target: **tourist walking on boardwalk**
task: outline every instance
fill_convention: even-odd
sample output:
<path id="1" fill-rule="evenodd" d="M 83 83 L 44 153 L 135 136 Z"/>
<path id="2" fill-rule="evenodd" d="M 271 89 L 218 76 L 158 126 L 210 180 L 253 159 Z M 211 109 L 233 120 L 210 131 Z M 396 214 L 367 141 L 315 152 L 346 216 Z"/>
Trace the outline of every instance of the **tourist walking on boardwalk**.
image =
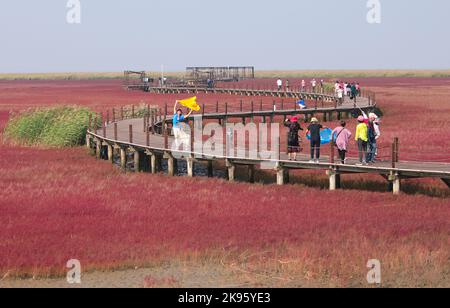
<path id="1" fill-rule="evenodd" d="M 337 147 L 339 156 L 340 159 L 342 164 L 345 164 L 346 160 L 346 156 L 348 149 L 349 142 L 352 135 L 350 131 L 346 128 L 346 123 L 345 121 L 341 121 L 340 126 L 334 129 L 332 134 L 334 142 L 334 145 Z"/>
<path id="2" fill-rule="evenodd" d="M 368 126 L 366 123 L 366 118 L 363 116 L 359 116 L 358 119 L 359 124 L 357 126 L 355 138 L 356 143 L 357 142 L 359 154 L 359 164 L 357 165 L 367 165 L 367 158 L 368 140 L 369 142 L 368 133 Z"/>
<path id="3" fill-rule="evenodd" d="M 370 163 L 375 163 L 378 148 L 377 143 L 377 141 L 381 135 L 380 129 L 379 126 L 378 117 L 375 113 L 371 113 L 369 114 L 368 135 L 368 149 L 367 162 Z"/>
<path id="4" fill-rule="evenodd" d="M 304 80 L 302 80 L 301 85 L 301 92 L 305 92 L 306 85 L 306 81 Z"/>
<path id="5" fill-rule="evenodd" d="M 279 78 L 277 81 L 277 85 L 278 91 L 281 91 L 282 89 L 283 83 L 282 79 Z"/>
<path id="6" fill-rule="evenodd" d="M 381 136 L 381 127 L 380 129 L 381 122 L 379 117 L 375 114 L 374 113 L 375 117 L 374 123 L 375 125 L 376 138 L 377 146 L 375 154 L 375 162 L 378 156 L 379 148 L 378 146 L 379 140 Z"/>
<path id="7" fill-rule="evenodd" d="M 312 93 L 316 93 L 316 89 L 317 83 L 316 79 L 313 79 L 311 82 L 312 89 Z"/>
<path id="8" fill-rule="evenodd" d="M 344 101 L 344 90 L 340 87 L 337 91 L 337 95 L 339 103 L 339 105 L 342 105 Z"/>
<path id="9" fill-rule="evenodd" d="M 310 134 L 311 152 L 311 158 L 310 162 L 313 163 L 319 163 L 320 161 L 321 139 L 321 130 L 325 128 L 327 128 L 326 127 L 320 124 L 317 118 L 313 117 L 315 118 L 312 118 L 311 123 L 308 127 L 307 130 L 307 134 Z"/>
<path id="10" fill-rule="evenodd" d="M 334 87 L 335 94 L 337 95 L 337 93 L 340 87 L 341 87 L 341 83 L 340 81 L 336 81 Z"/>
<path id="11" fill-rule="evenodd" d="M 354 83 L 352 83 L 351 88 L 351 97 L 352 101 L 354 98 L 355 102 L 357 98 L 358 93 L 357 95 L 357 91 L 356 84 Z"/>
<path id="12" fill-rule="evenodd" d="M 352 87 L 351 83 L 347 83 L 346 87 L 347 91 L 347 96 L 350 97 L 352 96 Z"/>
<path id="13" fill-rule="evenodd" d="M 284 125 L 289 128 L 288 139 L 288 150 L 289 160 L 296 160 L 297 158 L 297 154 L 301 152 L 301 139 L 299 135 L 299 131 L 303 131 L 303 129 L 300 124 L 299 122 L 299 118 L 295 116 L 285 121 Z"/>
<path id="14" fill-rule="evenodd" d="M 373 163 L 375 158 L 376 148 L 376 140 L 374 124 L 373 120 L 369 120 L 368 125 L 367 123 L 368 129 L 368 134 L 367 163 Z"/>
<path id="15" fill-rule="evenodd" d="M 289 80 L 286 80 L 286 91 L 289 91 L 290 85 L 290 84 Z"/>
<path id="16" fill-rule="evenodd" d="M 189 137 L 183 130 L 183 128 L 182 123 L 192 114 L 193 110 L 190 110 L 188 114 L 185 116 L 181 108 L 178 108 L 178 103 L 179 103 L 178 99 L 175 103 L 174 108 L 174 115 L 172 120 L 173 128 L 173 132 L 175 139 L 175 145 L 178 149 L 180 145 L 180 141 L 184 141 Z"/>

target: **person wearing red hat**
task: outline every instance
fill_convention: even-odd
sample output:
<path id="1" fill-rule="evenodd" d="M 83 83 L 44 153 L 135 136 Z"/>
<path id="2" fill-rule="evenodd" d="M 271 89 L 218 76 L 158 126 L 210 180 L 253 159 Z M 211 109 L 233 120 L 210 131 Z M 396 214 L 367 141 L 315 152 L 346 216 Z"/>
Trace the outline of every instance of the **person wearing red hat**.
<path id="1" fill-rule="evenodd" d="M 289 128 L 288 139 L 288 152 L 289 160 L 296 160 L 297 158 L 297 154 L 302 151 L 301 150 L 301 140 L 298 132 L 303 130 L 299 122 L 299 118 L 297 116 L 293 116 L 291 119 L 287 119 L 284 124 L 285 126 Z"/>

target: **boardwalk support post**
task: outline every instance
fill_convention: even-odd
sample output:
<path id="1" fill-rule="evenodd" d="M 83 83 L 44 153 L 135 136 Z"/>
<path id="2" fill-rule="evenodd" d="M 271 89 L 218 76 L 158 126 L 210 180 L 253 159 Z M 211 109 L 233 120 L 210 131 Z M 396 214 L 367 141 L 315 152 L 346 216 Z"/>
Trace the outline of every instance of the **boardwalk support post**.
<path id="1" fill-rule="evenodd" d="M 169 153 L 165 153 L 165 155 L 164 155 L 167 160 L 168 164 L 168 176 L 173 177 L 177 172 L 177 164 L 176 160 L 173 156 L 173 155 Z"/>
<path id="2" fill-rule="evenodd" d="M 110 144 L 107 145 L 108 151 L 108 159 L 112 164 L 113 162 L 114 150 L 112 145 Z"/>
<path id="3" fill-rule="evenodd" d="M 140 172 L 142 168 L 141 167 L 141 160 L 140 153 L 137 149 L 133 149 L 134 165 L 134 171 L 136 172 Z"/>
<path id="4" fill-rule="evenodd" d="M 122 170 L 126 170 L 127 158 L 126 152 L 126 148 L 122 147 L 120 149 L 120 159 L 121 163 L 120 161 L 121 168 Z"/>
<path id="5" fill-rule="evenodd" d="M 327 171 L 327 175 L 329 176 L 329 189 L 330 191 L 334 191 L 341 188 L 341 177 L 340 173 L 336 170 L 335 169 L 331 169 Z"/>
<path id="6" fill-rule="evenodd" d="M 99 159 L 101 158 L 102 146 L 102 141 L 100 139 L 96 138 L 96 158 Z"/>
<path id="7" fill-rule="evenodd" d="M 236 168 L 235 164 L 231 161 L 230 160 L 226 160 L 226 165 L 228 172 L 228 179 L 230 182 L 234 182 L 235 180 L 235 172 Z"/>
<path id="8" fill-rule="evenodd" d="M 276 169 L 277 175 L 277 185 L 284 185 L 288 183 L 289 181 L 289 170 L 282 166 L 283 165 L 278 165 Z"/>
<path id="9" fill-rule="evenodd" d="M 210 159 L 207 163 L 207 176 L 211 178 L 212 176 L 213 178 L 213 161 L 211 160 Z"/>
<path id="10" fill-rule="evenodd" d="M 250 183 L 254 183 L 255 181 L 255 165 L 249 165 L 248 168 L 248 179 Z"/>
<path id="11" fill-rule="evenodd" d="M 157 167 L 158 161 L 157 163 L 158 158 L 154 152 L 150 157 L 150 163 L 151 167 L 150 165 L 151 170 L 150 170 L 152 174 L 156 174 L 157 172 Z"/>
<path id="12" fill-rule="evenodd" d="M 194 177 L 194 159 L 191 157 L 190 157 L 186 159 L 187 165 L 187 171 L 188 177 Z"/>
<path id="13" fill-rule="evenodd" d="M 391 173 L 389 176 L 389 180 L 392 184 L 392 191 L 394 195 L 399 195 L 401 192 L 401 181 L 400 176 L 396 173 Z"/>

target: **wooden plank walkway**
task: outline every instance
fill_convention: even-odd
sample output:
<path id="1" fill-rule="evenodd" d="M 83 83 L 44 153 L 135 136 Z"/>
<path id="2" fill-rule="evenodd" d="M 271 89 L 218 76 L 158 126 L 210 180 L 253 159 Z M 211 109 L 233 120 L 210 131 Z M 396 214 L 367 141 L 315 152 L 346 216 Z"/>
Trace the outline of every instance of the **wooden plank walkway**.
<path id="1" fill-rule="evenodd" d="M 99 158 L 106 147 L 109 160 L 113 161 L 114 152 L 119 152 L 122 168 L 127 165 L 127 154 L 131 151 L 134 155 L 134 164 L 137 171 L 144 169 L 156 172 L 158 160 L 167 159 L 169 175 L 175 175 L 176 157 L 181 157 L 188 162 L 188 172 L 189 176 L 194 176 L 193 163 L 198 162 L 207 162 L 212 166 L 212 161 L 222 161 L 228 169 L 228 179 L 234 180 L 235 165 L 246 165 L 251 170 L 263 164 L 272 164 L 277 174 L 277 183 L 283 185 L 288 177 L 289 170 L 302 169 L 324 170 L 330 178 L 330 190 L 340 188 L 340 175 L 351 173 L 365 173 L 381 175 L 392 184 L 394 193 L 400 193 L 400 180 L 408 178 L 441 178 L 450 188 L 450 164 L 446 163 L 422 162 L 381 162 L 366 166 L 357 165 L 357 160 L 350 157 L 345 165 L 337 163 L 337 158 L 323 155 L 319 163 L 309 162 L 309 156 L 303 154 L 298 156 L 298 161 L 290 161 L 286 153 L 281 153 L 277 159 L 263 159 L 259 157 L 250 157 L 248 149 L 238 149 L 247 154 L 241 156 L 221 154 L 208 154 L 191 151 L 185 152 L 173 151 L 171 146 L 174 140 L 167 132 L 163 135 L 149 133 L 149 119 L 137 118 L 120 120 L 109 124 L 103 128 L 88 131 L 87 144 L 96 151 Z M 318 107 L 300 110 L 295 109 L 261 110 L 206 113 L 202 115 L 194 115 L 192 119 L 201 116 L 203 120 L 221 120 L 223 126 L 229 118 L 253 119 L 255 117 L 270 117 L 291 115 L 301 113 L 305 114 L 335 112 L 350 112 L 355 109 L 354 102 L 346 98 L 342 105 L 332 107 Z M 364 110 L 370 110 L 374 102 L 364 97 L 357 106 Z M 159 115 L 159 120 L 155 122 L 154 129 L 158 124 L 161 130 L 163 115 Z M 168 93 L 174 89 L 164 88 L 164 93 Z M 171 115 L 163 117 L 170 123 Z M 248 146 L 256 146 L 253 140 Z M 150 165 L 144 168 L 144 164 Z"/>
<path id="2" fill-rule="evenodd" d="M 308 100 L 312 101 L 335 102 L 338 100 L 337 96 L 333 93 L 324 92 L 320 93 L 305 92 L 290 90 L 257 89 L 229 88 L 216 88 L 194 87 L 161 87 L 147 86 L 142 88 L 142 86 L 135 86 L 148 92 L 160 94 L 196 94 L 200 93 L 211 94 L 223 94 L 243 96 L 262 97 L 289 98 Z M 375 94 L 368 91 L 363 91 L 361 96 L 357 98 L 358 100 L 358 104 L 362 106 L 375 106 Z M 350 103 L 350 99 L 347 96 L 346 101 Z M 131 87 L 126 87 L 129 89 L 133 89 L 132 85 Z"/>
<path id="3" fill-rule="evenodd" d="M 297 169 L 304 169 L 325 170 L 330 177 L 330 188 L 333 189 L 339 188 L 340 174 L 359 173 L 379 174 L 394 183 L 398 180 L 398 194 L 400 187 L 400 180 L 408 178 L 439 178 L 443 180 L 447 183 L 450 181 L 450 164 L 426 162 L 398 162 L 393 169 L 391 162 L 382 162 L 367 166 L 356 166 L 357 160 L 351 157 L 348 161 L 346 165 L 331 162 L 329 156 L 322 156 L 320 163 L 310 163 L 308 155 L 299 155 L 298 161 L 290 161 L 285 153 L 280 154 L 280 159 L 275 161 L 256 158 L 249 158 L 247 149 L 242 149 L 247 154 L 243 157 L 239 156 L 213 155 L 191 152 L 183 153 L 176 151 L 186 159 L 192 159 L 193 162 L 206 161 L 221 161 L 229 165 L 239 165 L 256 166 L 266 163 L 273 163 L 276 170 L 284 174 L 290 170 Z M 172 136 L 167 137 L 168 147 L 166 147 L 166 141 L 164 136 L 148 134 L 143 131 L 143 119 L 130 119 L 117 122 L 117 140 L 114 136 L 114 125 L 109 125 L 105 130 L 107 135 L 103 135 L 103 129 L 97 131 L 97 133 L 89 133 L 89 138 L 92 138 L 91 144 L 97 144 L 115 149 L 127 151 L 131 150 L 142 155 L 158 156 L 161 159 L 172 159 L 177 156 L 172 152 L 171 145 L 174 140 Z M 278 181 L 279 184 L 285 184 L 284 176 L 280 175 Z M 134 128 L 131 142 L 129 132 L 130 124 Z M 149 142 L 147 146 L 147 135 L 149 135 Z"/>

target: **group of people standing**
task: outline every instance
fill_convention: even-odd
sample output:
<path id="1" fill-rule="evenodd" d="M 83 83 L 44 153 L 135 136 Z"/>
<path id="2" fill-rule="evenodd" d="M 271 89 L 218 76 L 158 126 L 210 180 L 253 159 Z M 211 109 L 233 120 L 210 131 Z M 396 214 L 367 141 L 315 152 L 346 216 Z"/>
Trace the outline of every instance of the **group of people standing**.
<path id="1" fill-rule="evenodd" d="M 351 100 L 355 99 L 359 96 L 361 96 L 361 87 L 359 83 L 357 82 L 350 83 L 348 82 L 336 81 L 334 88 L 335 88 L 335 93 L 340 100 L 343 101 L 344 97 L 350 97 Z"/>
<path id="2" fill-rule="evenodd" d="M 289 128 L 288 139 L 288 154 L 290 160 L 297 160 L 297 154 L 302 151 L 301 142 L 301 138 L 299 132 L 304 130 L 301 126 L 299 121 L 299 117 L 295 116 L 290 119 L 286 119 L 284 125 Z M 328 128 L 322 125 L 317 118 L 311 118 L 311 122 L 307 129 L 306 135 L 310 135 L 311 154 L 311 158 L 310 162 L 319 163 L 320 161 L 321 137 L 321 130 Z"/>
<path id="3" fill-rule="evenodd" d="M 378 152 L 377 142 L 381 135 L 380 124 L 379 117 L 374 113 L 370 113 L 368 117 L 364 112 L 358 118 L 358 124 L 356 128 L 355 139 L 358 147 L 359 157 L 359 161 L 358 165 L 367 165 L 375 162 Z M 285 120 L 284 125 L 289 129 L 288 138 L 288 154 L 290 160 L 297 160 L 297 156 L 302 150 L 300 132 L 304 130 L 300 124 L 300 119 L 297 115 Z M 329 128 L 319 123 L 321 122 L 313 116 L 305 134 L 309 135 L 310 143 L 310 147 L 311 163 L 319 163 L 321 152 L 321 131 Z M 348 123 L 341 121 L 340 126 L 336 128 L 332 131 L 332 142 L 337 148 L 339 154 L 339 158 L 342 164 L 346 163 L 348 150 L 352 134 L 346 127 Z M 192 115 L 192 110 L 186 115 L 184 115 L 182 109 L 178 107 L 179 101 L 174 104 L 173 129 L 176 144 L 178 147 L 181 140 L 188 139 L 188 135 L 184 133 L 181 123 L 185 122 Z"/>
<path id="4" fill-rule="evenodd" d="M 358 165 L 367 165 L 371 163 L 375 163 L 378 149 L 377 142 L 381 135 L 379 118 L 376 114 L 370 113 L 368 117 L 363 113 L 358 119 L 358 124 L 356 129 L 355 140 L 358 146 L 359 157 L 359 161 Z M 296 160 L 298 153 L 302 152 L 301 142 L 301 138 L 298 132 L 303 131 L 299 121 L 299 117 L 295 116 L 286 120 L 284 125 L 289 128 L 288 141 L 288 154 L 290 160 Z M 340 126 L 334 129 L 332 133 L 332 141 L 337 148 L 339 154 L 339 158 L 342 164 L 346 163 L 348 150 L 352 134 L 346 127 L 348 123 L 341 121 Z M 310 134 L 310 152 L 311 158 L 310 163 L 320 163 L 321 141 L 321 133 L 322 129 L 327 129 L 327 127 L 319 123 L 318 119 L 314 117 L 307 129 L 307 135 Z"/>
<path id="5" fill-rule="evenodd" d="M 316 93 L 319 86 L 321 91 L 324 87 L 324 81 L 322 78 L 319 82 L 314 78 L 309 82 L 310 86 L 313 93 Z M 285 85 L 286 92 L 290 90 L 290 81 L 286 80 L 284 84 L 282 78 L 278 78 L 277 81 L 277 87 L 278 91 L 282 91 L 283 89 L 283 85 Z M 300 90 L 301 92 L 305 92 L 307 88 L 307 84 L 306 80 L 302 79 L 301 84 Z"/>
<path id="6" fill-rule="evenodd" d="M 377 143 L 379 138 L 381 137 L 380 122 L 378 117 L 375 113 L 370 113 L 368 118 L 365 114 L 358 117 L 358 122 L 355 139 L 358 145 L 359 159 L 359 165 L 366 165 L 375 162 L 378 154 L 378 147 Z"/>

